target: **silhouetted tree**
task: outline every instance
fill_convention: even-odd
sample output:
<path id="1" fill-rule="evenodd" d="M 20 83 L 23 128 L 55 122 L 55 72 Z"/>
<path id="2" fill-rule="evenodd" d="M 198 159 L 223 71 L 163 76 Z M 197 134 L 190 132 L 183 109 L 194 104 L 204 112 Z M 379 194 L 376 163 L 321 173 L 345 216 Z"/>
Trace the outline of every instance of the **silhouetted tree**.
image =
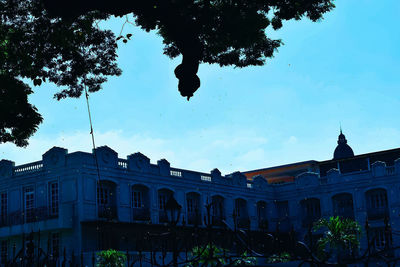
<path id="1" fill-rule="evenodd" d="M 0 0 L 0 74 L 11 79 L 27 78 L 33 80 L 35 86 L 46 80 L 67 88 L 54 95 L 58 99 L 69 97 L 80 97 L 85 83 L 91 91 L 98 91 L 108 75 L 119 75 L 120 71 L 115 64 L 116 56 L 116 47 L 115 36 L 109 31 L 96 28 L 96 21 L 107 19 L 110 15 L 121 16 L 133 13 L 136 25 L 147 31 L 156 30 L 162 37 L 165 45 L 164 53 L 172 58 L 182 55 L 182 63 L 176 67 L 175 74 L 179 81 L 178 87 L 181 95 L 189 99 L 200 86 L 200 80 L 197 74 L 199 63 L 216 63 L 222 66 L 232 65 L 238 67 L 265 64 L 266 59 L 272 57 L 275 50 L 282 44 L 281 40 L 269 39 L 265 31 L 270 28 L 276 30 L 282 27 L 282 22 L 286 20 L 299 20 L 306 16 L 313 21 L 321 19 L 323 15 L 334 7 L 333 0 L 152 0 L 85 0 Z M 27 145 L 26 140 L 30 135 L 12 136 L 11 140 L 18 145 Z M 41 120 L 40 119 L 28 126 L 32 134 Z M 0 121 L 0 129 L 9 134 L 11 130 Z"/>

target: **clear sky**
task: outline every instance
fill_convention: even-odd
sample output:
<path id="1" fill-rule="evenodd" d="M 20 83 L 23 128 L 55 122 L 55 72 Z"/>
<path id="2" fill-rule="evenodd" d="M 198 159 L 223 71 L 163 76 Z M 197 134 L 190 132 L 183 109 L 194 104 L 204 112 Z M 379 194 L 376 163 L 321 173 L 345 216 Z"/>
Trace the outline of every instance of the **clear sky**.
<path id="1" fill-rule="evenodd" d="M 340 123 L 351 147 L 358 154 L 400 147 L 400 2 L 393 0 L 338 0 L 336 8 L 321 21 L 314 24 L 307 20 L 286 22 L 281 30 L 271 33 L 272 37 L 282 39 L 285 44 L 265 66 L 240 69 L 203 64 L 200 68 L 201 87 L 189 102 L 179 94 L 173 70 L 180 63 L 180 59 L 172 60 L 162 54 L 162 40 L 155 32 L 147 33 L 131 25 L 125 25 L 124 33 L 133 33 L 132 40 L 127 44 L 119 43 L 119 64 L 124 73 L 119 77 L 111 78 L 98 93 L 91 94 L 90 98 L 97 145 L 108 145 L 119 153 L 120 158 L 139 151 L 148 156 L 153 163 L 164 157 L 175 167 L 208 172 L 217 166 L 224 174 L 238 170 L 242 171 L 273 166 L 307 160 L 326 160 L 332 158 L 338 135 Z M 45 118 L 37 133 L 31 138 L 29 147 L 22 149 L 10 144 L 0 144 L 0 158 L 12 160 L 19 164 L 40 160 L 43 153 L 54 146 L 66 147 L 70 152 L 79 151 L 91 151 L 88 117 L 84 98 L 59 101 L 52 99 L 52 94 L 58 90 L 54 85 L 46 84 L 36 88 L 30 99 Z M 124 21 L 115 19 L 103 24 L 118 34 Z"/>

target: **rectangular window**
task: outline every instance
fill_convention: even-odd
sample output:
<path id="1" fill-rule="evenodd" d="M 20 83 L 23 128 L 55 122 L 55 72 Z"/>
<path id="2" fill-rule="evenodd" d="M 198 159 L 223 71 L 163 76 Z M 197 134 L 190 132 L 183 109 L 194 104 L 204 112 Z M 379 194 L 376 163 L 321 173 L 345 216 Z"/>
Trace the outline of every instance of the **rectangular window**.
<path id="1" fill-rule="evenodd" d="M 53 216 L 57 216 L 59 211 L 59 195 L 58 186 L 58 182 L 54 182 L 49 185 L 49 196 L 50 204 L 49 202 L 50 211 L 50 215 Z"/>
<path id="2" fill-rule="evenodd" d="M 165 210 L 167 199 L 167 195 L 163 194 L 159 194 L 159 209 L 161 210 Z"/>
<path id="3" fill-rule="evenodd" d="M 35 217 L 35 206 L 34 195 L 34 191 L 33 187 L 29 187 L 24 189 L 24 212 L 26 220 L 26 222 L 30 222 L 34 221 Z"/>
<path id="4" fill-rule="evenodd" d="M 133 208 L 142 208 L 144 206 L 143 203 L 143 192 L 135 190 L 133 192 Z"/>
<path id="5" fill-rule="evenodd" d="M 1 253 L 0 258 L 2 266 L 7 264 L 8 254 L 8 241 L 6 240 L 2 240 L 1 243 Z"/>
<path id="6" fill-rule="evenodd" d="M 2 225 L 6 224 L 8 209 L 8 200 L 7 193 L 5 192 L 0 194 L 0 225 Z"/>
<path id="7" fill-rule="evenodd" d="M 60 239 L 60 234 L 58 233 L 52 233 L 51 236 L 51 252 L 54 258 L 55 257 L 59 257 Z"/>
<path id="8" fill-rule="evenodd" d="M 187 202 L 188 213 L 195 213 L 197 208 L 197 204 L 195 200 L 196 199 L 189 198 L 188 197 Z"/>
<path id="9" fill-rule="evenodd" d="M 249 189 L 253 188 L 253 185 L 251 183 L 247 183 L 247 188 L 251 188 Z"/>
<path id="10" fill-rule="evenodd" d="M 103 185 L 101 187 L 100 184 L 97 188 L 97 200 L 98 204 L 105 205 L 111 204 L 110 203 L 110 201 L 111 189 Z"/>

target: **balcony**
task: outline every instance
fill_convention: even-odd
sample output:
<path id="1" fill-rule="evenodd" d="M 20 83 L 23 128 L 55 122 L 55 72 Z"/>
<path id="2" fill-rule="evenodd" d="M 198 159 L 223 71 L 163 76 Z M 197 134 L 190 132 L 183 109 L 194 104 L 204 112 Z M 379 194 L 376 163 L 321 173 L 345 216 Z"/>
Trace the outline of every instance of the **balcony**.
<path id="1" fill-rule="evenodd" d="M 59 217 L 58 216 L 58 214 L 49 214 L 49 208 L 45 206 L 46 207 L 40 207 L 32 209 L 29 210 L 25 212 L 20 210 L 10 213 L 6 216 L 0 218 L 0 227 L 7 226 L 17 225 L 27 223 L 37 222 L 51 219 Z"/>
<path id="2" fill-rule="evenodd" d="M 98 208 L 98 217 L 101 218 L 108 220 L 117 219 L 117 211 L 116 206 L 110 205 L 99 205 Z"/>
<path id="3" fill-rule="evenodd" d="M 201 219 L 201 215 L 200 213 L 192 212 L 190 213 L 188 213 L 187 218 L 187 223 L 190 225 L 200 225 L 202 224 Z"/>
<path id="4" fill-rule="evenodd" d="M 387 216 L 389 216 L 389 212 L 387 207 L 382 207 L 378 208 L 369 208 L 367 212 L 368 218 L 368 220 L 382 220 Z"/>
<path id="5" fill-rule="evenodd" d="M 258 227 L 260 230 L 267 231 L 268 229 L 269 223 L 268 225 L 268 220 L 266 219 L 259 219 L 258 222 Z"/>
<path id="6" fill-rule="evenodd" d="M 133 211 L 133 220 L 136 221 L 149 221 L 151 220 L 150 216 L 150 212 L 148 208 L 134 208 Z"/>
<path id="7" fill-rule="evenodd" d="M 238 218 L 237 219 L 237 226 L 238 228 L 242 228 L 246 229 L 250 228 L 250 219 L 247 217 L 240 217 Z"/>

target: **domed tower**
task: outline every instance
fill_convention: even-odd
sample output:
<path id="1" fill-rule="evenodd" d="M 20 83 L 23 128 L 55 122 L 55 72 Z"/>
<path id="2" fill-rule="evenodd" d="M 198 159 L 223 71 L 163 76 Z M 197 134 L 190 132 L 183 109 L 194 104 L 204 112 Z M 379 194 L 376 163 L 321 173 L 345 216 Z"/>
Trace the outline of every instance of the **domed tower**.
<path id="1" fill-rule="evenodd" d="M 333 159 L 341 159 L 351 157 L 355 156 L 354 155 L 354 153 L 352 149 L 347 143 L 347 141 L 344 134 L 343 135 L 341 128 L 340 130 L 340 135 L 338 136 L 338 140 L 337 142 L 338 144 L 334 152 L 334 156 Z"/>

